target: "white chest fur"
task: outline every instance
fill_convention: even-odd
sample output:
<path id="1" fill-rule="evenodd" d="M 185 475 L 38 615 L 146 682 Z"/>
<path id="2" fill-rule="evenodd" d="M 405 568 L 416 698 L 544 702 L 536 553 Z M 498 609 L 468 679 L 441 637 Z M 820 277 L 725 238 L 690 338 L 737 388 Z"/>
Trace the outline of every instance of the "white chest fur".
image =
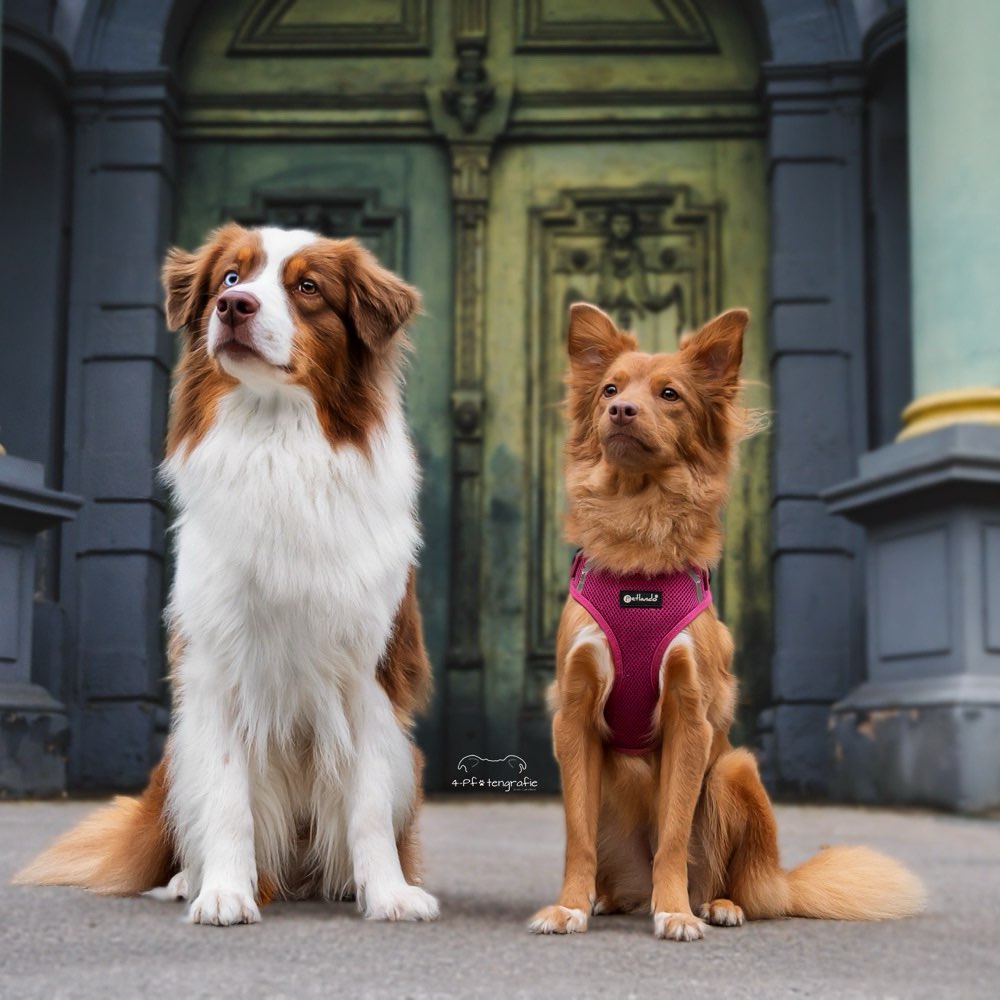
<path id="1" fill-rule="evenodd" d="M 312 687 L 344 686 L 355 671 L 372 672 L 384 648 L 420 541 L 414 513 L 418 480 L 415 462 L 398 403 L 390 403 L 384 428 L 372 438 L 369 456 L 350 445 L 333 448 L 322 432 L 311 397 L 302 389 L 285 388 L 265 398 L 238 386 L 220 402 L 213 426 L 187 456 L 174 456 L 164 468 L 179 508 L 176 545 L 177 565 L 169 615 L 185 642 L 197 647 L 199 663 L 211 662 L 214 679 L 233 689 L 242 689 L 256 705 L 250 727 L 267 739 L 269 729 L 285 730 L 295 722 L 274 715 L 298 715 L 296 701 L 308 706 Z M 180 671 L 182 684 L 197 682 Z"/>

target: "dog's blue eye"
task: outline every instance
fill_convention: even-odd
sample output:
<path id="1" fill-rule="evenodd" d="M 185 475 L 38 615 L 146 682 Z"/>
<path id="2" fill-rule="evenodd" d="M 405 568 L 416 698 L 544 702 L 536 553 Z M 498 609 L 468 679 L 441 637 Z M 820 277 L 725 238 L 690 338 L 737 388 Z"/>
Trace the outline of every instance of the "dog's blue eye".
<path id="1" fill-rule="evenodd" d="M 606 397 L 614 396 L 617 392 L 617 387 L 613 384 L 609 384 L 604 387 L 603 391 L 603 395 Z"/>
<path id="2" fill-rule="evenodd" d="M 664 399 L 671 401 L 675 401 L 680 398 L 678 393 L 672 387 L 667 387 L 662 390 L 661 395 Z"/>
<path id="3" fill-rule="evenodd" d="M 224 275 L 223 282 L 224 286 L 233 286 L 239 282 L 239 276 L 238 272 L 234 270 L 230 270 Z"/>

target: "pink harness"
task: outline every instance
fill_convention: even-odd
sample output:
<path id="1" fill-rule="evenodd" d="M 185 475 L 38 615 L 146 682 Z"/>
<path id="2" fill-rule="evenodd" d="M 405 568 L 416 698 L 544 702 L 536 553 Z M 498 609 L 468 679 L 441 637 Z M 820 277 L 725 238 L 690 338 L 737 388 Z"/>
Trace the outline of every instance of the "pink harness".
<path id="1" fill-rule="evenodd" d="M 592 615 L 604 632 L 613 655 L 615 678 L 603 713 L 611 732 L 610 748 L 620 753 L 643 754 L 654 748 L 658 740 L 651 731 L 651 721 L 659 696 L 659 668 L 668 645 L 693 619 L 712 603 L 708 571 L 692 568 L 651 577 L 636 574 L 620 575 L 594 568 L 581 550 L 574 559 L 570 574 L 570 595 Z"/>

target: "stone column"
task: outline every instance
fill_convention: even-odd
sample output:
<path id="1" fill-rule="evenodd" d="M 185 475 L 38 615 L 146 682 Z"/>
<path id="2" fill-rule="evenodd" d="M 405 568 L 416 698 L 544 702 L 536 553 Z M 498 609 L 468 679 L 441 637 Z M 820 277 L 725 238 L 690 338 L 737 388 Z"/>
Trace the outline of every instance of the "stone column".
<path id="1" fill-rule="evenodd" d="M 170 233 L 174 190 L 174 99 L 169 72 L 162 70 L 123 73 L 77 72 L 74 91 L 75 137 L 75 189 L 67 360 L 65 485 L 87 498 L 79 520 L 64 532 L 63 592 L 76 627 L 71 720 L 73 745 L 69 777 L 70 785 L 126 788 L 141 786 L 159 757 L 166 714 L 162 705 L 165 670 L 161 633 L 167 500 L 157 481 L 175 340 L 164 328 L 159 270 Z"/>
<path id="2" fill-rule="evenodd" d="M 996 197 L 997 161 L 1000 156 L 1000 127 L 995 116 L 1000 105 L 1000 77 L 995 70 L 996 42 L 1000 35 L 1000 6 L 992 0 L 967 0 L 960 13 L 934 0 L 910 0 L 908 7 L 909 72 L 909 123 L 913 288 L 914 400 L 904 411 L 903 438 L 958 422 L 1000 424 L 1000 339 L 995 318 L 1000 200 Z"/>
<path id="3" fill-rule="evenodd" d="M 835 791 L 854 800 L 922 803 L 970 811 L 1000 807 L 1000 498 L 1000 343 L 993 314 L 995 277 L 1000 265 L 1000 205 L 995 194 L 995 160 L 1000 151 L 1000 129 L 995 116 L 1000 87 L 994 68 L 996 39 L 1000 33 L 1000 6 L 990 0 L 968 0 L 959 17 L 935 0 L 909 0 L 909 129 L 912 247 L 914 401 L 905 408 L 899 441 L 862 457 L 858 477 L 825 493 L 830 509 L 862 524 L 867 532 L 867 680 L 833 709 Z"/>
<path id="4" fill-rule="evenodd" d="M 760 716 L 763 777 L 774 791 L 796 795 L 826 794 L 829 786 L 829 755 L 825 728 L 831 706 L 860 681 L 862 580 L 857 568 L 860 531 L 829 515 L 819 492 L 849 475 L 868 441 L 864 412 L 864 232 L 861 206 L 863 118 L 863 77 L 857 65 L 768 66 L 765 76 L 769 116 L 769 181 L 772 210 L 772 259 L 770 285 L 771 384 L 777 401 L 774 425 L 772 532 L 774 655 L 772 663 L 772 707 Z"/>

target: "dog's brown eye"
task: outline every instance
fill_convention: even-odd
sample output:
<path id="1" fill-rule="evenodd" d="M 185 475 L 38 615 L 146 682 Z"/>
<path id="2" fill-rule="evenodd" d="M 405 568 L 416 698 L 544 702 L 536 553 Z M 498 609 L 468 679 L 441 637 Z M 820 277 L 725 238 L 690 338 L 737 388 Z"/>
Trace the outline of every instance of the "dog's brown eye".
<path id="1" fill-rule="evenodd" d="M 665 387 L 661 393 L 661 397 L 670 401 L 675 401 L 680 398 L 678 393 L 672 387 Z"/>
<path id="2" fill-rule="evenodd" d="M 613 384 L 607 384 L 603 390 L 603 395 L 606 397 L 614 396 L 617 392 L 617 387 Z"/>
<path id="3" fill-rule="evenodd" d="M 318 287 L 316 283 L 309 279 L 301 279 L 298 285 L 299 291 L 307 295 L 313 295 L 318 291 Z"/>

